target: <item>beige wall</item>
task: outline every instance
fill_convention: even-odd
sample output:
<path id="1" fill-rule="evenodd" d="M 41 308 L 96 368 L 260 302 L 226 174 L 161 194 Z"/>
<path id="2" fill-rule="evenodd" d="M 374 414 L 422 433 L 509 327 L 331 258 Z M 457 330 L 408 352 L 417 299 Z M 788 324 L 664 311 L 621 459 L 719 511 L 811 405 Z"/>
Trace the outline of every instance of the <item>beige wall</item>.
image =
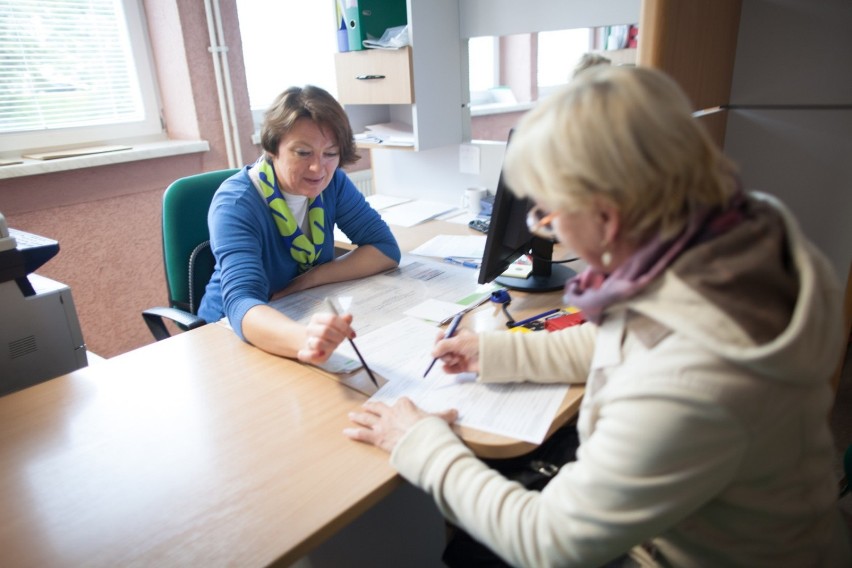
<path id="1" fill-rule="evenodd" d="M 40 269 L 38 273 L 70 285 L 87 345 L 92 352 L 109 357 L 152 342 L 139 311 L 154 305 L 164 305 L 167 297 L 163 272 L 160 229 L 160 201 L 164 188 L 176 178 L 195 173 L 228 167 L 207 32 L 203 1 L 145 0 L 169 133 L 172 138 L 208 140 L 210 152 L 63 172 L 0 180 L 0 209 L 12 227 L 55 238 L 60 242 L 60 253 Z M 244 72 L 235 0 L 220 0 L 237 109 L 242 109 L 238 117 L 244 159 L 250 160 L 257 151 L 250 141 L 252 129 Z"/>

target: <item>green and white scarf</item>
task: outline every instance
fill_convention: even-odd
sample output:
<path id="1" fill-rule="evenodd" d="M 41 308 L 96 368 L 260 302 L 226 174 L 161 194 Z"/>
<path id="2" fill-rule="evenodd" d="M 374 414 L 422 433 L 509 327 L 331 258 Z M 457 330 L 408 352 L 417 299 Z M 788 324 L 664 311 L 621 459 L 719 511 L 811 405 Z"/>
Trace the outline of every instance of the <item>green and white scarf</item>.
<path id="1" fill-rule="evenodd" d="M 303 232 L 285 200 L 278 183 L 271 161 L 267 158 L 261 158 L 249 169 L 249 175 L 261 195 L 266 201 L 281 236 L 292 257 L 299 264 L 300 272 L 304 272 L 313 267 L 319 257 L 325 237 L 324 224 L 324 213 L 322 195 L 308 200 L 308 208 L 307 215 L 309 226 L 310 238 Z"/>

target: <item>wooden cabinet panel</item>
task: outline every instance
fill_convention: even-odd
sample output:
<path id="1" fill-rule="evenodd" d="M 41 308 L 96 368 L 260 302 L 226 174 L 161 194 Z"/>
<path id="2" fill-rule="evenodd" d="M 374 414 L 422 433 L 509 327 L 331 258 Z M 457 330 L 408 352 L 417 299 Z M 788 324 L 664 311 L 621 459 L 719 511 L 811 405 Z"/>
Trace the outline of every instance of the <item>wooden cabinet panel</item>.
<path id="1" fill-rule="evenodd" d="M 742 0 L 715 0 L 711 2 L 697 2 L 693 0 L 643 0 L 640 22 L 640 36 L 637 61 L 639 65 L 654 67 L 663 70 L 676 79 L 691 100 L 696 110 L 726 105 L 729 101 Z"/>
<path id="2" fill-rule="evenodd" d="M 397 50 L 374 49 L 339 53 L 335 54 L 336 75 L 339 101 L 344 104 L 411 104 L 415 101 L 412 86 L 411 59 L 411 48 L 407 47 Z"/>

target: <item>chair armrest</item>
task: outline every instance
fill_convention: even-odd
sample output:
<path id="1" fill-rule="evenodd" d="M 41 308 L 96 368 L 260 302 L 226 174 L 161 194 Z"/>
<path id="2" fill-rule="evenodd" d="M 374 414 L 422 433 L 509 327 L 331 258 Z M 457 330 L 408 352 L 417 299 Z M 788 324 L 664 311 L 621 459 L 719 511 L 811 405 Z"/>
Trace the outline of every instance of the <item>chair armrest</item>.
<path id="1" fill-rule="evenodd" d="M 144 320 L 152 334 L 157 341 L 170 337 L 170 334 L 165 324 L 165 318 L 188 330 L 194 329 L 205 325 L 206 321 L 197 316 L 179 309 L 168 307 L 154 307 L 142 311 L 142 315 Z"/>

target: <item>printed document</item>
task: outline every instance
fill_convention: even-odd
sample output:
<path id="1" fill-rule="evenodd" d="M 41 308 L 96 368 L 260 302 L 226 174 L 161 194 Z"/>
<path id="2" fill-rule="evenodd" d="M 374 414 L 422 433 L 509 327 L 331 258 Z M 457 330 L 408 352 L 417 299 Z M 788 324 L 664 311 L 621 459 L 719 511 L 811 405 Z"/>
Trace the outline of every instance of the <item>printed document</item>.
<path id="1" fill-rule="evenodd" d="M 523 383 L 501 384 L 478 384 L 471 374 L 449 375 L 443 372 L 439 360 L 425 379 L 422 375 L 432 360 L 431 349 L 440 332 L 436 327 L 415 318 L 404 318 L 357 338 L 357 345 L 372 371 L 389 381 L 369 400 L 391 404 L 404 395 L 426 411 L 435 412 L 454 408 L 459 411 L 458 423 L 464 426 L 538 444 L 542 442 L 568 390 L 569 385 Z M 337 351 L 348 356 L 355 357 L 348 344 L 341 344 Z"/>
<path id="2" fill-rule="evenodd" d="M 494 286 L 477 284 L 478 274 L 475 270 L 426 258 L 403 255 L 399 267 L 387 272 L 356 280 L 330 284 L 310 289 L 274 301 L 269 304 L 296 321 L 306 323 L 314 312 L 327 310 L 324 301 L 327 296 L 337 297 L 341 302 L 343 310 L 354 315 L 353 327 L 360 336 L 399 319 L 405 311 L 430 298 L 457 304 L 459 311 L 489 296 Z"/>

